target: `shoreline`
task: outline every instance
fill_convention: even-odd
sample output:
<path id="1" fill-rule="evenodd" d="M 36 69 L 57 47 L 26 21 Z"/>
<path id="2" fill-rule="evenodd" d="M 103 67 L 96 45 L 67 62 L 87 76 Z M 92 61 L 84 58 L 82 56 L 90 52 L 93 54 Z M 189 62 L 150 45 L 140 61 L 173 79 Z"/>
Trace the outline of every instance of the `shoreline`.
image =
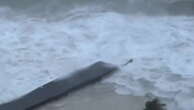
<path id="1" fill-rule="evenodd" d="M 129 108 L 132 110 L 143 110 L 146 100 L 146 98 L 141 96 L 121 95 L 117 94 L 114 90 L 113 86 L 109 84 L 107 84 L 97 83 L 86 87 L 72 93 L 70 93 L 66 96 L 64 96 L 56 100 L 45 104 L 33 109 L 34 110 L 78 110 L 129 110 Z"/>

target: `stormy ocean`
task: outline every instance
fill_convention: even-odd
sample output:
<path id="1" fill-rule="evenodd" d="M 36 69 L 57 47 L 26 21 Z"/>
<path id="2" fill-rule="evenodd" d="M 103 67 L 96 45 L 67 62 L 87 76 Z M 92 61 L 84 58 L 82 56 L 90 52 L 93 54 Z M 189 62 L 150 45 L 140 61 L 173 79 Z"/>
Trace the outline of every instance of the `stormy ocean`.
<path id="1" fill-rule="evenodd" d="M 65 75 L 76 69 L 100 60 L 112 63 L 117 65 L 121 68 L 117 73 L 101 83 L 110 83 L 114 85 L 116 93 L 124 95 L 128 94 L 138 96 L 154 96 L 162 98 L 167 104 L 168 110 L 194 110 L 194 17 L 194 0 L 49 0 L 0 0 L 0 79 L 0 103 L 4 103 L 21 96 L 50 81 Z"/>

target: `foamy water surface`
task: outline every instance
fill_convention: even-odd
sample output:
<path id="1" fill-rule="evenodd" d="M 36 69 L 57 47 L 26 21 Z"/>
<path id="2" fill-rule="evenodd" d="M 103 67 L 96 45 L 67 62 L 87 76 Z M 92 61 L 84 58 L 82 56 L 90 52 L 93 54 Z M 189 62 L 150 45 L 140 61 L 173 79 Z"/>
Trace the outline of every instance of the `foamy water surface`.
<path id="1" fill-rule="evenodd" d="M 0 75 L 0 103 L 4 103 L 8 101 L 21 96 L 40 86 L 61 76 L 65 75 L 74 70 L 99 60 L 109 62 L 120 66 L 121 70 L 103 82 L 106 83 L 111 83 L 115 85 L 115 91 L 120 94 L 128 94 L 144 96 L 150 94 L 171 100 L 171 103 L 167 106 L 171 109 L 178 110 L 194 110 L 194 68 L 194 17 L 190 16 L 147 16 L 139 14 L 133 15 L 124 14 L 112 11 L 98 10 L 92 9 L 88 8 L 77 8 L 66 13 L 62 18 L 55 20 L 48 20 L 44 18 L 21 15 L 9 14 L 13 11 L 8 8 L 0 8 L 0 66 L 1 70 Z M 133 59 L 133 62 L 126 65 L 124 65 L 129 59 Z"/>

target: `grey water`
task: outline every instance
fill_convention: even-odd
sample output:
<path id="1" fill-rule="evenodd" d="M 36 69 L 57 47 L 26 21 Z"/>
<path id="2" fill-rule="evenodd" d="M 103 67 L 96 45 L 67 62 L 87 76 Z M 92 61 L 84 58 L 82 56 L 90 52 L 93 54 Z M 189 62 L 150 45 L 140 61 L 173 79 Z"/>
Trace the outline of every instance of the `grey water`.
<path id="1" fill-rule="evenodd" d="M 15 80 L 11 83 L 14 87 L 17 81 L 19 83 L 27 81 L 28 77 L 32 77 L 33 84 L 22 83 L 24 86 L 18 87 L 18 91 L 13 90 L 2 85 L 0 92 L 4 94 L 4 97 L 1 93 L 1 100 L 5 101 L 26 92 L 24 88 L 31 90 L 30 86 L 34 87 L 57 76 L 56 74 L 63 70 L 65 64 L 70 67 L 74 64 L 79 65 L 83 63 L 72 63 L 70 66 L 71 59 L 70 58 L 83 62 L 82 57 L 86 56 L 88 62 L 92 59 L 97 57 L 110 60 L 119 64 L 122 61 L 129 57 L 134 57 L 136 58 L 132 65 L 125 70 L 127 74 L 125 72 L 113 77 L 114 78 L 109 81 L 120 85 L 115 87 L 118 90 L 131 93 L 137 93 L 136 90 L 139 90 L 143 95 L 145 91 L 143 87 L 146 82 L 155 86 L 148 86 L 146 89 L 159 96 L 171 97 L 175 102 L 175 106 L 181 108 L 187 108 L 187 105 L 192 105 L 193 102 L 193 74 L 187 79 L 180 79 L 187 73 L 193 73 L 192 65 L 193 57 L 193 30 L 194 0 L 0 0 L 0 18 L 2 17 L 0 24 L 1 46 L 3 51 L 0 53 L 2 56 L 2 66 L 8 67 L 1 71 L 6 74 L 0 74 L 4 79 L 12 77 Z M 56 22 L 45 22 L 41 19 L 59 18 L 61 17 L 79 18 L 67 23 L 65 22 L 70 20 L 63 19 Z M 42 66 L 41 70 L 48 67 L 52 74 L 49 77 L 46 70 L 43 74 L 38 74 L 40 69 L 36 67 L 40 63 L 35 61 L 40 61 Z M 54 59 L 56 63 L 51 66 L 49 60 L 56 57 L 63 58 L 65 56 L 69 56 L 62 62 Z M 18 21 L 14 19 L 10 20 L 6 18 L 13 18 L 24 14 Z M 31 16 L 41 18 L 36 21 L 31 20 Z M 25 62 L 20 62 L 22 66 L 17 64 L 20 59 Z M 176 74 L 180 74 L 181 78 L 177 78 Z M 82 8 L 85 8 L 88 7 L 88 9 L 82 11 Z M 6 73 L 9 69 L 12 74 Z M 129 74 L 134 72 L 142 74 Z M 55 46 L 55 41 L 60 44 Z M 134 80 L 138 76 L 140 80 Z M 134 16 L 140 14 L 145 16 Z M 140 51 L 136 46 L 141 47 Z M 75 12 L 70 12 L 76 8 Z M 151 39 L 154 43 L 149 43 Z M 91 49 L 87 46 L 91 44 Z M 190 109 L 180 109 L 183 110 L 192 110 Z M 99 11 L 100 15 L 95 13 Z M 69 13 L 71 14 L 69 16 L 65 15 Z M 91 14 L 92 18 L 87 16 Z M 37 82 L 33 80 L 38 78 Z M 111 13 L 103 13 L 103 11 Z M 113 54 L 112 58 L 109 54 Z M 28 71 L 26 75 L 24 71 Z M 18 75 L 18 79 L 14 77 Z M 160 58 L 157 56 L 161 54 Z M 116 50 L 114 52 L 112 48 Z M 16 71 L 17 69 L 22 71 Z M 168 68 L 164 70 L 163 68 Z M 7 93 L 3 91 L 8 91 Z"/>
<path id="2" fill-rule="evenodd" d="M 132 14 L 143 13 L 141 14 L 152 15 L 160 15 L 158 16 L 165 15 L 194 15 L 194 0 L 48 0 L 0 0 L 0 7 L 8 7 L 14 10 L 15 11 L 30 15 L 47 15 L 46 17 L 48 17 L 48 15 L 52 16 L 64 13 L 76 7 L 87 6 L 98 6 L 103 7 L 103 9 L 110 11 L 114 11 L 122 13 Z"/>

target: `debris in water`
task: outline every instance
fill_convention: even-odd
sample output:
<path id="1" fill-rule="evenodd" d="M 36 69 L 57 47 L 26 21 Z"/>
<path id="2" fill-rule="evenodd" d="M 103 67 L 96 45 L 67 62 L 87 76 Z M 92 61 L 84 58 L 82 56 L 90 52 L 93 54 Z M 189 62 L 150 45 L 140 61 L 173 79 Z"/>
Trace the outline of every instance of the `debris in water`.
<path id="1" fill-rule="evenodd" d="M 126 60 L 128 61 L 122 65 L 124 66 L 128 65 L 128 64 L 133 62 L 133 59 L 129 59 L 130 60 Z"/>
<path id="2" fill-rule="evenodd" d="M 156 98 L 150 101 L 147 101 L 145 105 L 145 109 L 143 110 L 165 110 L 164 106 L 166 106 L 166 104 L 161 104 L 160 100 Z"/>

